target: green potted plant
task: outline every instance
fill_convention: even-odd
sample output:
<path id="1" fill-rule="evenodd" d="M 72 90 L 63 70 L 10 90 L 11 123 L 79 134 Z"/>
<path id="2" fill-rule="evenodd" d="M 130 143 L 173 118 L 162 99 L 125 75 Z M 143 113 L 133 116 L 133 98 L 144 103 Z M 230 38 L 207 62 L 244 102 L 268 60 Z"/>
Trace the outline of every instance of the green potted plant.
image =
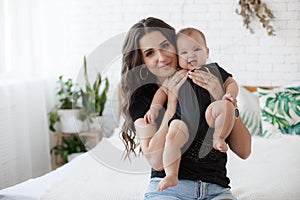
<path id="1" fill-rule="evenodd" d="M 63 163 L 67 163 L 69 160 L 69 155 L 74 154 L 83 153 L 81 152 L 86 152 L 87 150 L 85 146 L 85 138 L 83 137 L 81 137 L 77 134 L 72 134 L 67 137 L 62 136 L 61 143 L 53 147 L 50 152 L 52 154 L 53 152 L 56 156 L 60 156 L 62 158 L 63 162 Z"/>
<path id="2" fill-rule="evenodd" d="M 75 133 L 80 131 L 82 124 L 81 120 L 77 120 L 77 116 L 79 111 L 80 111 L 80 107 L 78 105 L 78 101 L 80 97 L 80 92 L 79 90 L 75 88 L 75 86 L 70 78 L 66 81 L 63 80 L 62 74 L 59 78 L 58 83 L 59 86 L 56 94 L 58 98 L 58 103 L 56 104 L 54 109 L 50 112 L 49 117 L 50 121 L 49 128 L 51 131 L 56 132 L 56 130 L 55 126 L 57 122 L 60 122 L 60 127 L 62 132 L 69 133 Z"/>
<path id="3" fill-rule="evenodd" d="M 100 128 L 101 130 L 101 124 L 103 113 L 107 99 L 107 94 L 109 86 L 109 82 L 107 78 L 106 77 L 103 81 L 101 74 L 99 73 L 98 72 L 95 80 L 92 87 L 89 80 L 87 70 L 87 65 L 86 58 L 84 55 L 84 71 L 85 89 L 80 88 L 80 94 L 82 98 L 82 107 L 80 112 L 79 113 L 78 118 L 82 120 L 88 120 L 89 128 L 90 131 L 99 131 Z"/>

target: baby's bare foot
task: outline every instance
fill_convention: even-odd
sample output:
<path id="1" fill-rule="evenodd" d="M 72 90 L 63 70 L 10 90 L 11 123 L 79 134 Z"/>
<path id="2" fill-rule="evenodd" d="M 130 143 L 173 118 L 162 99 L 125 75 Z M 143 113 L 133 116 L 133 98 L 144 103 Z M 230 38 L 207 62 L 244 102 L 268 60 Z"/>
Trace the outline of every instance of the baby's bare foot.
<path id="1" fill-rule="evenodd" d="M 215 149 L 220 151 L 220 152 L 224 153 L 228 151 L 228 147 L 225 141 L 223 140 L 218 140 L 214 145 L 214 147 Z"/>
<path id="2" fill-rule="evenodd" d="M 162 191 L 170 187 L 175 186 L 178 184 L 178 177 L 174 175 L 172 176 L 167 176 L 160 181 L 158 185 L 158 191 Z"/>

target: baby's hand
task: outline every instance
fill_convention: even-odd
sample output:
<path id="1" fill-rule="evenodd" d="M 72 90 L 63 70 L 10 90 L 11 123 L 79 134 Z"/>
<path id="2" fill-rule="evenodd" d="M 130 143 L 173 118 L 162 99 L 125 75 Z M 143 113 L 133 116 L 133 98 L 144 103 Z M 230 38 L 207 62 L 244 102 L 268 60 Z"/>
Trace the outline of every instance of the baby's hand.
<path id="1" fill-rule="evenodd" d="M 230 93 L 226 93 L 222 98 L 223 100 L 227 100 L 231 102 L 236 108 L 237 106 L 237 101 Z"/>
<path id="2" fill-rule="evenodd" d="M 159 114 L 159 110 L 161 110 L 156 106 L 151 105 L 150 109 L 147 112 L 144 117 L 145 122 L 148 124 L 155 124 L 155 121 Z"/>

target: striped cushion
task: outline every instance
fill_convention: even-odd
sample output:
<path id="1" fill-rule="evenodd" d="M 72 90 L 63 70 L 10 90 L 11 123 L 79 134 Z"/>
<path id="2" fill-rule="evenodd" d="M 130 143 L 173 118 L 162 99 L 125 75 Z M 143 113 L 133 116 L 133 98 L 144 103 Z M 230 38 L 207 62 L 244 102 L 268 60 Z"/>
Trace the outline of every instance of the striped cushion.
<path id="1" fill-rule="evenodd" d="M 240 86 L 239 87 L 239 94 L 237 98 L 238 104 L 239 109 L 241 118 L 248 129 L 251 135 L 261 135 L 262 133 L 261 118 L 260 114 L 259 103 L 257 94 L 249 92 L 249 91 L 244 88 Z"/>

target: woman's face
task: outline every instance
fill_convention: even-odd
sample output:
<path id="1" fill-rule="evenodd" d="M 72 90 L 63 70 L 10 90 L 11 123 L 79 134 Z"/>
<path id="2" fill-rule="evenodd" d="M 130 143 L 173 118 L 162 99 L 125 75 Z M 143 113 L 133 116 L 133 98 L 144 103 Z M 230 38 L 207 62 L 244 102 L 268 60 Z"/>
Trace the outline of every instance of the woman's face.
<path id="1" fill-rule="evenodd" d="M 159 81 L 163 81 L 167 77 L 171 76 L 175 73 L 177 66 L 177 56 L 175 48 L 160 31 L 153 31 L 153 32 L 145 34 L 139 41 L 140 48 L 144 63 L 147 67 L 151 73 L 152 73 L 157 77 Z"/>

